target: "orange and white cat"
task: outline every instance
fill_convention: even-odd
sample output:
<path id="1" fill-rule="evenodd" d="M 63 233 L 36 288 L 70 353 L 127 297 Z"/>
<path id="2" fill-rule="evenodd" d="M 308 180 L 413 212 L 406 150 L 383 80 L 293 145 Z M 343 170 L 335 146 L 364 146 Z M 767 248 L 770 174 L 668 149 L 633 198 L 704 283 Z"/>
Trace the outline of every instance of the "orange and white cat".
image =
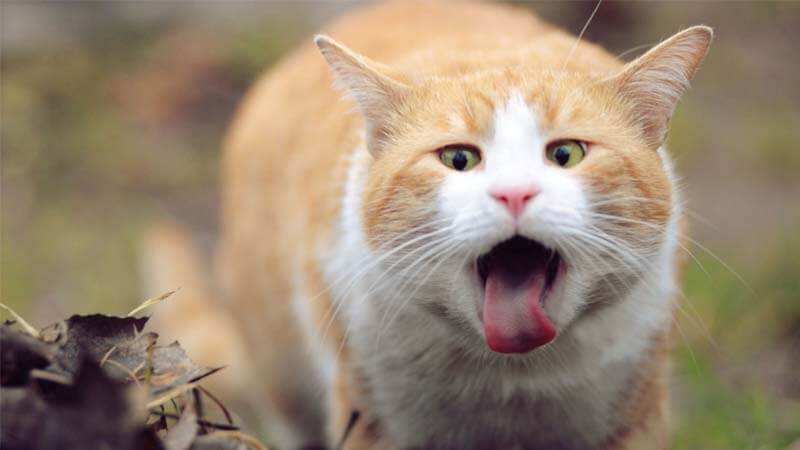
<path id="1" fill-rule="evenodd" d="M 269 437 L 279 449 L 335 447 L 353 410 L 361 414 L 343 448 L 490 449 L 662 449 L 668 445 L 666 376 L 668 346 L 680 268 L 681 206 L 669 157 L 662 146 L 674 107 L 707 52 L 713 33 L 703 25 L 683 30 L 627 65 L 597 46 L 584 42 L 514 7 L 477 3 L 400 2 L 371 6 L 346 16 L 270 70 L 246 98 L 231 128 L 224 150 L 222 232 L 217 263 L 222 300 L 235 320 L 200 331 L 188 316 L 178 319 L 197 353 L 217 339 L 241 340 L 246 351 L 227 362 L 227 354 L 210 355 L 243 370 L 228 375 L 246 386 L 264 415 Z M 183 250 L 169 245 L 176 237 L 161 231 L 151 242 L 150 266 L 163 269 L 151 290 L 194 282 L 178 273 L 168 278 Z M 217 317 L 217 307 L 184 297 L 173 315 Z"/>

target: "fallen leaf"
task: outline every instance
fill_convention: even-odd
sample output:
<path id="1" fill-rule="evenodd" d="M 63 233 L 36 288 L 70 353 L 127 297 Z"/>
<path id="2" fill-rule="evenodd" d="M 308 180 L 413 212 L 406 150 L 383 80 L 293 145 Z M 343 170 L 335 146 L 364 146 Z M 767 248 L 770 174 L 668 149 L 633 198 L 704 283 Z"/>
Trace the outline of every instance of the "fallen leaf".
<path id="1" fill-rule="evenodd" d="M 186 407 L 179 420 L 167 433 L 163 441 L 166 450 L 186 450 L 190 448 L 197 435 L 199 428 L 197 421 L 197 415 L 192 407 Z"/>
<path id="2" fill-rule="evenodd" d="M 174 342 L 164 347 L 157 346 L 153 348 L 152 355 L 152 373 L 150 381 L 154 393 L 158 393 L 184 384 L 193 383 L 219 370 L 219 368 L 208 368 L 197 364 L 188 358 L 184 350 L 179 346 L 178 342 Z"/>
<path id="3" fill-rule="evenodd" d="M 0 359 L 2 363 L 2 370 L 0 374 L 0 386 L 22 386 L 28 382 L 30 371 L 36 369 L 42 369 L 50 365 L 56 349 L 28 334 L 17 332 L 7 325 L 0 325 Z"/>
<path id="4" fill-rule="evenodd" d="M 96 314 L 87 316 L 75 315 L 66 320 L 52 325 L 42 330 L 42 335 L 53 342 L 58 344 L 59 348 L 55 358 L 55 367 L 71 374 L 75 373 L 81 360 L 80 352 L 84 352 L 95 361 L 101 360 L 108 351 L 115 345 L 119 346 L 135 339 L 140 335 L 148 319 L 144 318 L 124 318 Z"/>
<path id="5" fill-rule="evenodd" d="M 57 448 L 71 449 L 90 448 L 106 448 L 118 450 L 159 450 L 163 448 L 157 435 L 138 420 L 141 406 L 131 401 L 127 386 L 112 379 L 87 356 L 80 360 L 73 385 L 52 384 L 36 385 L 34 389 L 3 389 L 1 417 L 3 428 L 0 445 L 4 449 L 22 449 L 41 450 Z"/>

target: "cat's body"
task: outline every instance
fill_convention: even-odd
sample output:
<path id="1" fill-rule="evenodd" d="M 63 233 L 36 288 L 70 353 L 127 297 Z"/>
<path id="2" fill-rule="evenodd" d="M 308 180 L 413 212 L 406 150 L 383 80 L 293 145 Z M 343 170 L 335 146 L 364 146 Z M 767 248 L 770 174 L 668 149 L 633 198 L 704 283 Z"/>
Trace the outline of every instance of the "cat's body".
<path id="1" fill-rule="evenodd" d="M 661 146 L 672 107 L 707 49 L 711 31 L 700 27 L 627 67 L 603 51 L 513 8 L 480 4 L 402 2 L 372 7 L 346 17 L 327 32 L 380 65 L 357 55 L 326 38 L 316 40 L 326 59 L 310 41 L 270 71 L 248 96 L 230 131 L 224 155 L 222 237 L 218 264 L 222 291 L 240 325 L 241 331 L 252 356 L 270 437 L 282 448 L 336 443 L 353 409 L 362 413 L 346 448 L 665 448 L 667 440 L 665 374 L 678 266 L 680 211 L 669 161 Z M 528 268 L 533 285 L 511 283 L 504 262 L 476 270 L 476 258 L 516 235 L 554 249 L 544 266 Z M 585 161 L 574 167 L 559 167 L 544 156 L 547 143 L 574 139 L 585 145 Z M 442 165 L 442 150 L 454 144 L 474 146 L 482 161 L 469 172 Z M 606 243 L 581 235 L 581 230 L 604 230 Z M 537 296 L 520 306 L 508 306 L 523 294 Z M 514 204 L 517 186 L 532 190 Z M 554 257 L 560 266 L 546 274 Z M 333 89 L 334 76 L 343 90 Z"/>

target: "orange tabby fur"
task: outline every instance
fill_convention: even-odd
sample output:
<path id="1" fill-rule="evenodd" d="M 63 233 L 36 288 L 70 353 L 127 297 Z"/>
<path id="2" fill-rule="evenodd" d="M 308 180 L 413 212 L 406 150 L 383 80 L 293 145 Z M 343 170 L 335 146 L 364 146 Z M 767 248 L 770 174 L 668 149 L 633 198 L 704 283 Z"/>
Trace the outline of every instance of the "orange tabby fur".
<path id="1" fill-rule="evenodd" d="M 525 102 L 540 112 L 540 127 L 547 130 L 547 141 L 569 138 L 593 142 L 592 156 L 572 170 L 597 192 L 644 197 L 653 202 L 611 204 L 607 212 L 666 226 L 673 203 L 671 182 L 655 149 L 661 145 L 673 103 L 665 105 L 638 101 L 654 93 L 645 72 L 671 48 L 653 52 L 627 66 L 598 46 L 583 42 L 576 46 L 574 37 L 516 8 L 472 3 L 398 2 L 365 8 L 341 19 L 324 32 L 351 48 L 354 54 L 325 39 L 319 44 L 329 63 L 310 40 L 269 71 L 247 96 L 224 143 L 222 233 L 217 264 L 223 295 L 239 325 L 238 330 L 220 329 L 218 333 L 241 333 L 250 350 L 264 398 L 255 399 L 276 423 L 280 416 L 305 418 L 304 429 L 325 430 L 324 434 L 307 436 L 307 444 L 336 443 L 353 409 L 363 413 L 344 448 L 394 448 L 383 426 L 392 417 L 378 417 L 373 411 L 359 371 L 355 369 L 341 318 L 333 315 L 333 304 L 319 256 L 335 243 L 350 154 L 363 144 L 364 117 L 374 122 L 375 136 L 367 135 L 369 151 L 353 158 L 368 158 L 361 219 L 368 244 L 373 247 L 416 225 L 415 216 L 406 213 L 423 208 L 449 171 L 431 150 L 453 142 L 473 142 L 490 131 L 491 117 L 515 88 L 524 93 Z M 620 407 L 621 424 L 604 448 L 665 448 L 668 442 L 666 378 L 667 374 L 668 328 L 656 333 Z M 414 84 L 414 95 L 397 95 L 389 111 L 385 105 L 359 104 L 361 114 L 354 113 L 355 104 L 335 88 L 329 64 L 346 91 L 350 55 L 383 78 L 376 80 L 389 90 Z M 684 89 L 679 75 L 690 79 L 706 50 L 711 33 L 707 28 L 695 28 L 672 59 L 687 68 L 673 80 L 675 91 Z M 324 347 L 337 356 L 332 397 L 327 413 L 309 410 L 309 405 L 324 404 L 323 395 L 308 388 L 311 380 L 324 386 L 315 352 Z M 309 343 L 301 322 L 305 321 L 318 331 L 323 343 Z M 629 223 L 632 235 L 648 235 L 642 226 Z M 401 147 L 395 158 L 374 157 Z M 298 319 L 297 301 L 305 302 Z M 651 114 L 665 119 L 647 121 Z"/>

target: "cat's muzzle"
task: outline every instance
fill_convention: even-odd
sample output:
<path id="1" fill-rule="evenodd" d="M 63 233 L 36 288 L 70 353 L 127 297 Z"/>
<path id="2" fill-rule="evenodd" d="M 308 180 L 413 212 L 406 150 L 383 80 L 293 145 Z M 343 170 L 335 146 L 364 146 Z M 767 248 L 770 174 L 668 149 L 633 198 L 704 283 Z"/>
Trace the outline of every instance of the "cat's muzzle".
<path id="1" fill-rule="evenodd" d="M 560 254 L 536 241 L 520 236 L 515 236 L 498 244 L 476 260 L 475 266 L 484 290 L 481 319 L 484 326 L 484 333 L 487 344 L 491 350 L 502 353 L 526 353 L 555 339 L 557 330 L 544 309 L 544 302 L 563 271 L 564 266 Z"/>

